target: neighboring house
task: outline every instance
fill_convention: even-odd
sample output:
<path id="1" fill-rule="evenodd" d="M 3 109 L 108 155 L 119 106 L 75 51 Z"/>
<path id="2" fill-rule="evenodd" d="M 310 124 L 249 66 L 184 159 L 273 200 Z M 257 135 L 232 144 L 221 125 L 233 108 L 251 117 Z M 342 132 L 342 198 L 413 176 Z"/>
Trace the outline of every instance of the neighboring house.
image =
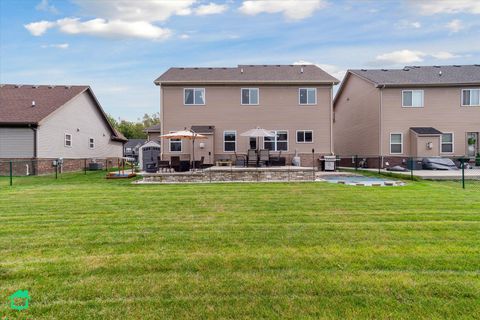
<path id="1" fill-rule="evenodd" d="M 454 66 L 412 66 L 401 69 L 362 70 L 349 70 L 344 79 L 334 100 L 334 130 L 336 154 L 343 156 L 357 155 L 365 158 L 382 156 L 383 165 L 405 163 L 407 157 L 446 156 L 450 157 L 466 155 L 473 158 L 479 151 L 480 113 L 480 65 L 456 65 Z"/>
<path id="2" fill-rule="evenodd" d="M 136 163 L 138 161 L 140 147 L 146 143 L 148 141 L 145 139 L 128 139 L 128 140 L 124 145 L 124 156 L 127 157 L 134 158 Z"/>
<path id="3" fill-rule="evenodd" d="M 282 156 L 292 156 L 297 152 L 302 160 L 302 165 L 312 165 L 312 148 L 316 159 L 321 155 L 329 155 L 333 152 L 332 129 L 332 87 L 339 81 L 315 65 L 240 65 L 232 68 L 171 68 L 154 81 L 160 88 L 160 107 L 161 133 L 165 134 L 176 130 L 192 129 L 196 132 L 207 135 L 208 139 L 198 141 L 195 145 L 195 156 L 198 161 L 203 156 L 207 164 L 214 163 L 215 159 L 233 158 L 235 152 L 239 154 L 246 154 L 248 149 L 270 149 L 273 155 L 281 152 Z M 167 160 L 173 155 L 178 155 L 187 160 L 191 152 L 191 141 L 165 140 L 162 144 L 162 158 Z M 258 147 L 256 138 L 243 137 L 240 133 L 258 127 L 276 132 L 276 137 L 260 139 Z"/>
<path id="4" fill-rule="evenodd" d="M 84 168 L 84 158 L 96 158 L 100 159 L 121 157 L 123 153 L 123 143 L 127 140 L 112 127 L 94 94 L 89 86 L 59 86 L 15 85 L 5 84 L 0 86 L 0 160 L 33 160 L 29 171 L 33 174 L 47 172 L 52 169 L 52 159 L 64 158 L 64 170 L 74 170 Z"/>
<path id="5" fill-rule="evenodd" d="M 154 141 L 160 141 L 160 134 L 161 126 L 160 124 L 156 124 L 144 130 L 144 131 L 147 135 L 147 140 L 149 141 L 153 140 Z"/>

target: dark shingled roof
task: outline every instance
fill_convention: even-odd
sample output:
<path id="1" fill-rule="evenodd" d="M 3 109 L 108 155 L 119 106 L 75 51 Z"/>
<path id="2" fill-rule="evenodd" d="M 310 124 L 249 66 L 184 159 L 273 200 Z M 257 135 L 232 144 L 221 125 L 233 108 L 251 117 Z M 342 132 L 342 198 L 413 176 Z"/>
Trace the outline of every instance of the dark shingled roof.
<path id="1" fill-rule="evenodd" d="M 137 146 L 137 145 L 141 145 L 140 146 L 146 143 L 147 140 L 145 139 L 128 139 L 124 146 L 126 148 L 133 148 Z"/>
<path id="2" fill-rule="evenodd" d="M 161 126 L 160 124 L 156 124 L 156 125 L 151 126 L 145 129 L 144 132 L 160 132 Z"/>
<path id="3" fill-rule="evenodd" d="M 411 127 L 410 130 L 411 130 L 418 134 L 423 135 L 438 135 L 442 134 L 442 132 L 432 127 Z"/>
<path id="4" fill-rule="evenodd" d="M 378 85 L 393 86 L 418 85 L 471 85 L 480 84 L 480 65 L 451 65 L 449 66 L 407 66 L 402 69 L 371 69 L 349 70 L 349 72 L 357 75 Z"/>
<path id="5" fill-rule="evenodd" d="M 214 133 L 215 127 L 216 126 L 208 126 L 202 125 L 204 126 L 191 126 L 191 130 L 195 132 L 195 133 L 204 134 L 210 134 Z"/>
<path id="6" fill-rule="evenodd" d="M 329 84 L 334 83 L 336 84 L 340 81 L 335 78 L 315 65 L 238 65 L 237 67 L 229 68 L 224 67 L 210 68 L 206 67 L 200 68 L 170 68 L 155 80 L 155 84 L 194 83 L 293 83 L 321 83 Z"/>
<path id="7" fill-rule="evenodd" d="M 112 132 L 112 139 L 122 141 L 126 140 L 122 134 L 112 127 L 92 91 L 89 86 L 74 86 L 58 85 L 54 86 L 42 85 L 25 85 L 3 84 L 0 87 L 0 125 L 36 125 L 49 115 L 83 92 L 88 92 L 91 96 Z M 31 107 L 34 100 L 35 106 Z"/>

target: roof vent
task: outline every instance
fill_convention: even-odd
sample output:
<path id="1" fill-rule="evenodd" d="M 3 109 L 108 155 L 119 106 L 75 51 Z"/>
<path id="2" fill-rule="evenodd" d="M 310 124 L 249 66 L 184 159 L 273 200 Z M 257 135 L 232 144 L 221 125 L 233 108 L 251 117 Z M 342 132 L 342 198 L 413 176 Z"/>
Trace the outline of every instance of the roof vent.
<path id="1" fill-rule="evenodd" d="M 435 68 L 441 68 L 441 66 L 437 65 L 432 66 Z"/>
<path id="2" fill-rule="evenodd" d="M 15 88 L 21 88 L 22 86 L 22 84 L 19 84 L 15 85 Z"/>
<path id="3" fill-rule="evenodd" d="M 411 70 L 407 67 L 404 67 L 403 70 L 404 71 L 408 71 Z"/>
<path id="4" fill-rule="evenodd" d="M 64 89 L 70 89 L 72 87 L 68 85 L 64 87 L 66 88 Z"/>
<path id="5" fill-rule="evenodd" d="M 452 65 L 455 67 L 462 67 L 459 65 Z"/>
<path id="6" fill-rule="evenodd" d="M 303 65 L 300 69 L 300 72 L 303 73 L 304 73 Z"/>
<path id="7" fill-rule="evenodd" d="M 49 84 L 48 88 L 52 89 L 56 87 L 54 85 L 50 85 Z"/>
<path id="8" fill-rule="evenodd" d="M 32 85 L 32 88 L 38 88 L 40 86 L 36 85 Z"/>
<path id="9" fill-rule="evenodd" d="M 480 67 L 480 64 L 473 64 L 475 65 L 473 66 Z"/>
<path id="10" fill-rule="evenodd" d="M 364 72 L 368 70 L 366 69 L 361 69 L 361 71 L 365 71 Z"/>
<path id="11" fill-rule="evenodd" d="M 388 71 L 388 69 L 381 69 L 381 71 Z"/>
<path id="12" fill-rule="evenodd" d="M 442 75 L 442 71 L 440 70 L 438 74 L 441 78 Z"/>
<path id="13" fill-rule="evenodd" d="M 210 67 L 207 69 L 211 70 L 214 68 Z"/>
<path id="14" fill-rule="evenodd" d="M 31 104 L 31 107 L 35 107 L 36 106 L 36 102 L 33 100 Z"/>
<path id="15" fill-rule="evenodd" d="M 241 67 L 240 72 L 243 74 L 244 73 L 244 69 L 242 68 Z"/>

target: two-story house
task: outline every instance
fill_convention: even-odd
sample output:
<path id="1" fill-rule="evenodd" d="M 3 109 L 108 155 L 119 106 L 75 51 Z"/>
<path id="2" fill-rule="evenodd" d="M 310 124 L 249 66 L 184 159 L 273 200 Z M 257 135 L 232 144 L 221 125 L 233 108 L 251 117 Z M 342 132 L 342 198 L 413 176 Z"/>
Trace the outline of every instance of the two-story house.
<path id="1" fill-rule="evenodd" d="M 348 70 L 334 100 L 334 130 L 336 154 L 347 156 L 358 155 L 365 158 L 383 158 L 383 164 L 395 165 L 405 161 L 407 157 L 446 156 L 450 157 L 466 155 L 473 158 L 479 151 L 480 111 L 480 65 L 455 65 L 451 66 L 408 66 L 402 69 Z"/>
<path id="2" fill-rule="evenodd" d="M 311 165 L 313 158 L 317 159 L 321 155 L 329 155 L 333 153 L 332 121 L 332 88 L 339 81 L 315 65 L 241 65 L 231 68 L 171 68 L 154 81 L 160 88 L 160 109 L 161 133 L 165 134 L 177 130 L 191 129 L 208 137 L 195 145 L 195 155 L 199 158 L 203 156 L 206 163 L 212 163 L 219 158 L 232 157 L 234 153 L 246 154 L 248 149 L 269 149 L 273 155 L 280 153 L 288 158 L 296 153 L 300 156 L 302 165 Z M 179 155 L 185 158 L 191 154 L 191 144 L 178 140 L 162 141 L 162 158 L 167 160 L 173 155 Z M 272 131 L 277 136 L 260 139 L 257 147 L 257 139 L 241 136 L 243 132 L 258 127 Z M 312 148 L 315 154 L 312 158 Z"/>

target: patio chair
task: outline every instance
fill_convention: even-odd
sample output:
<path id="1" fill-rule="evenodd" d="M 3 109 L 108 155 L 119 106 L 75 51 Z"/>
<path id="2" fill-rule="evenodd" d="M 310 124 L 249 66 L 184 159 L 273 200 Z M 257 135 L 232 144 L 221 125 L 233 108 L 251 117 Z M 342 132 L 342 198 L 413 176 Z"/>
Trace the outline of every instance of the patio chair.
<path id="1" fill-rule="evenodd" d="M 269 151 L 268 149 L 262 149 L 260 150 L 259 151 L 259 165 L 261 166 L 268 165 L 269 163 L 270 158 Z"/>
<path id="2" fill-rule="evenodd" d="M 235 166 L 240 167 L 245 167 L 246 165 L 246 156 L 244 155 L 240 155 L 235 152 L 234 151 L 235 159 Z"/>
<path id="3" fill-rule="evenodd" d="M 170 167 L 174 169 L 176 171 L 180 171 L 180 157 L 178 156 L 172 156 L 170 160 Z"/>
<path id="4" fill-rule="evenodd" d="M 169 161 L 163 160 L 158 160 L 158 168 L 160 172 L 169 171 L 171 169 Z"/>
<path id="5" fill-rule="evenodd" d="M 252 149 L 249 149 L 247 153 L 247 160 L 248 166 L 257 166 L 258 161 L 256 150 Z"/>
<path id="6" fill-rule="evenodd" d="M 278 155 L 270 157 L 270 165 L 275 166 L 285 166 L 285 158 L 282 158 L 281 156 L 282 152 L 281 150 L 278 154 Z"/>
<path id="7" fill-rule="evenodd" d="M 203 155 L 200 160 L 198 160 L 194 161 L 194 169 L 196 169 L 200 170 L 204 169 L 204 162 L 205 158 Z"/>

